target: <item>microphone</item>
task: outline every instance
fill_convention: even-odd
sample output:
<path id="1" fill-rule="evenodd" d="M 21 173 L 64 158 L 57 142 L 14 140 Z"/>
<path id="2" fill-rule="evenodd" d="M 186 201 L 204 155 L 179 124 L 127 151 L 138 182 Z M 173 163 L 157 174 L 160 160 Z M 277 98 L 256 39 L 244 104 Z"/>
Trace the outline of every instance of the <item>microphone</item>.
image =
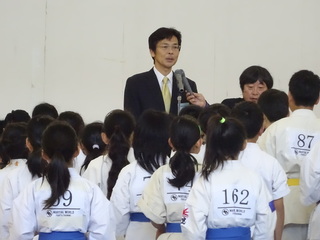
<path id="1" fill-rule="evenodd" d="M 177 81 L 177 85 L 179 90 L 179 92 L 182 92 L 180 93 L 184 92 L 184 88 L 182 74 L 180 70 L 176 70 L 174 73 L 174 75 Z"/>
<path id="2" fill-rule="evenodd" d="M 183 85 L 187 92 L 191 93 L 192 94 L 193 92 L 187 79 L 183 70 L 182 69 L 178 69 L 174 72 L 178 75 L 181 75 L 182 79 L 182 81 Z"/>

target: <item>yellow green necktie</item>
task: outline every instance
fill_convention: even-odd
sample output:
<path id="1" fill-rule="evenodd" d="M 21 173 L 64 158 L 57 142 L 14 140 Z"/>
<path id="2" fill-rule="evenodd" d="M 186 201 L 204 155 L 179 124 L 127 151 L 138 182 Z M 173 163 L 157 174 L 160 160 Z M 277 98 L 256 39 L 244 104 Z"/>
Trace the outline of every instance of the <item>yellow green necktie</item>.
<path id="1" fill-rule="evenodd" d="M 170 80 L 166 77 L 164 77 L 162 81 L 162 94 L 164 102 L 166 112 L 169 113 L 170 109 L 171 100 L 171 96 L 168 85 L 168 80 Z"/>

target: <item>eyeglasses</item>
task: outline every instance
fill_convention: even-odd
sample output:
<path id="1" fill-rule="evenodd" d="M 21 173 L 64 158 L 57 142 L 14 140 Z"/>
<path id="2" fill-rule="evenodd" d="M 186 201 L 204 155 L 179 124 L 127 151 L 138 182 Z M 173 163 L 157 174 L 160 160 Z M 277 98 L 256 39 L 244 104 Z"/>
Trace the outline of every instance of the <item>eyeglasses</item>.
<path id="1" fill-rule="evenodd" d="M 180 45 L 161 45 L 157 47 L 165 51 L 171 50 L 174 51 L 178 51 L 182 48 L 181 47 Z"/>

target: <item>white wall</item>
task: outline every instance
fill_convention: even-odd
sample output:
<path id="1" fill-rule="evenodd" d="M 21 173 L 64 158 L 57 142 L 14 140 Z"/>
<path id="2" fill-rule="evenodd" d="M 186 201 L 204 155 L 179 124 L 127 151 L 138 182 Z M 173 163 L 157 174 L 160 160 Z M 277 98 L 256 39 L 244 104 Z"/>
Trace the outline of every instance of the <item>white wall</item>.
<path id="1" fill-rule="evenodd" d="M 1 0 L 0 5 L 0 118 L 4 118 L 7 113 L 14 109 L 24 109 L 31 113 L 34 106 L 44 101 L 54 104 L 59 111 L 72 110 L 81 113 L 86 122 L 103 119 L 107 112 L 115 108 L 123 108 L 123 92 L 126 79 L 133 74 L 148 70 L 152 67 L 152 60 L 149 54 L 147 39 L 152 32 L 161 26 L 174 27 L 182 32 L 182 48 L 179 60 L 175 67 L 184 69 L 187 76 L 197 82 L 199 92 L 202 92 L 210 103 L 219 102 L 227 97 L 238 97 L 241 93 L 238 83 L 238 77 L 245 68 L 251 65 L 260 65 L 266 67 L 274 77 L 275 82 L 274 87 L 286 91 L 289 78 L 295 72 L 301 69 L 310 69 L 319 75 L 320 39 L 320 1 L 316 0 L 219 0 L 164 0 L 160 1 L 144 0 L 24 0 Z"/>

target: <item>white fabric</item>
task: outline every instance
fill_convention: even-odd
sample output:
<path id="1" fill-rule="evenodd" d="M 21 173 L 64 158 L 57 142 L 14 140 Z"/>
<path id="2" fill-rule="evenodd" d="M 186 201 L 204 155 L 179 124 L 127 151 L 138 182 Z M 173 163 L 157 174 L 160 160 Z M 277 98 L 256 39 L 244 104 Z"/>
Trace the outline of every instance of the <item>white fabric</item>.
<path id="1" fill-rule="evenodd" d="M 283 118 L 275 122 L 269 126 L 259 139 L 258 142 L 262 149 L 277 159 L 285 171 L 288 178 L 300 178 L 300 167 L 301 163 L 312 147 L 316 143 L 320 141 L 320 119 L 318 119 L 312 110 L 302 109 L 297 109 L 289 117 Z M 285 217 L 285 224 L 306 224 L 309 222 L 310 214 L 315 206 L 313 205 L 307 207 L 302 205 L 300 199 L 300 191 L 299 186 L 289 186 L 291 191 L 288 195 L 284 197 Z"/>
<path id="2" fill-rule="evenodd" d="M 259 145 L 255 143 L 248 142 L 246 148 L 241 152 L 239 156 L 239 160 L 242 164 L 255 172 L 262 177 L 269 191 L 272 196 L 273 200 L 276 200 L 282 198 L 288 194 L 289 194 L 290 190 L 287 184 L 287 177 L 282 167 L 276 159 L 270 155 L 260 149 Z M 271 228 L 275 230 L 277 218 L 276 211 L 275 210 L 272 215 L 272 219 Z"/>
<path id="3" fill-rule="evenodd" d="M 109 155 L 102 155 L 92 160 L 89 164 L 87 168 L 81 175 L 83 177 L 98 185 L 104 194 L 107 196 L 108 190 L 107 182 L 110 170 L 112 166 L 112 160 L 107 156 Z M 135 162 L 133 148 L 130 148 L 127 157 L 129 162 Z"/>
<path id="4" fill-rule="evenodd" d="M 7 174 L 14 169 L 18 168 L 23 167 L 27 160 L 28 159 L 11 159 L 9 163 L 2 169 L 0 169 L 0 186 L 2 182 Z"/>
<path id="5" fill-rule="evenodd" d="M 180 225 L 183 210 L 185 206 L 185 202 L 188 196 L 190 191 L 193 184 L 199 176 L 199 172 L 197 171 L 193 181 L 180 188 L 173 187 L 172 185 L 168 183 L 168 179 L 174 179 L 170 166 L 167 164 L 155 171 L 146 187 L 138 204 L 142 211 L 149 219 L 158 224 L 171 223 L 179 223 Z M 162 234 L 161 239 L 183 239 L 182 234 L 180 233 L 165 233 L 167 234 Z M 199 166 L 198 170 L 202 169 Z"/>
<path id="6" fill-rule="evenodd" d="M 12 205 L 14 200 L 19 194 L 29 183 L 38 178 L 38 176 L 32 177 L 30 172 L 26 163 L 22 163 L 21 167 L 13 169 L 10 173 L 7 174 L 0 188 L 0 197 L 1 195 L 0 202 L 0 239 L 5 239 L 9 234 L 8 224 L 10 220 L 11 215 L 11 211 Z"/>
<path id="7" fill-rule="evenodd" d="M 285 172 L 282 167 L 276 159 L 270 155 L 260 149 L 259 145 L 255 143 L 248 142 L 245 150 L 240 153 L 239 158 L 240 162 L 245 166 L 251 169 L 260 175 L 263 179 L 268 189 L 274 200 L 281 198 L 289 194 L 290 190 L 287 184 L 287 177 Z"/>
<path id="8" fill-rule="evenodd" d="M 13 224 L 10 230 L 10 239 L 29 240 L 33 238 L 35 232 L 68 231 L 79 231 L 87 234 L 89 240 L 115 240 L 115 234 L 114 218 L 110 202 L 106 198 L 98 187 L 80 176 L 74 168 L 68 168 L 71 176 L 69 187 L 64 196 L 59 199 L 56 204 L 48 209 L 44 209 L 44 200 L 48 199 L 51 194 L 50 186 L 46 180 L 38 179 L 31 183 L 14 201 L 12 211 Z"/>
<path id="9" fill-rule="evenodd" d="M 261 177 L 251 170 L 245 167 L 237 160 L 230 160 L 224 162 L 223 168 L 219 167 L 210 174 L 207 181 L 202 176 L 196 181 L 191 190 L 184 210 L 181 225 L 183 234 L 186 240 L 204 240 L 206 234 L 207 228 L 250 227 L 254 226 L 253 239 L 272 239 L 269 227 L 270 223 L 271 211 L 268 204 L 272 199 Z"/>
<path id="10" fill-rule="evenodd" d="M 80 173 L 81 167 L 83 164 L 85 160 L 86 156 L 83 151 L 79 148 L 80 151 L 79 152 L 78 156 L 73 159 L 73 167 L 78 171 L 76 172 Z"/>
<path id="11" fill-rule="evenodd" d="M 112 160 L 107 156 L 109 155 L 102 155 L 97 158 L 92 160 L 82 175 L 82 177 L 83 177 L 98 185 L 99 187 L 105 195 L 106 197 L 108 192 L 107 183 L 109 172 L 111 168 L 112 164 Z"/>
<path id="12" fill-rule="evenodd" d="M 125 240 L 137 240 L 135 239 L 144 240 L 155 239 L 156 230 L 150 222 L 140 222 L 130 221 L 130 213 L 135 212 L 141 212 L 141 211 L 137 204 L 147 183 L 150 179 L 151 175 L 139 165 L 138 165 L 137 161 L 134 161 L 122 169 L 118 177 L 118 179 L 112 193 L 110 201 L 113 203 L 114 211 L 116 219 L 116 228 L 117 236 L 121 236 L 125 235 Z"/>
<path id="13" fill-rule="evenodd" d="M 194 153 L 190 154 L 193 155 L 196 159 L 199 165 L 200 163 L 202 166 L 203 162 L 206 148 L 206 144 L 202 144 L 200 148 L 200 149 L 199 153 Z"/>
<path id="14" fill-rule="evenodd" d="M 307 157 L 304 160 L 301 165 L 301 172 L 300 189 L 302 194 L 301 196 L 301 200 L 303 204 L 308 205 L 316 203 L 320 201 L 320 143 L 317 143 L 311 150 Z M 308 239 L 320 239 L 320 227 L 319 229 L 320 221 L 320 208 L 319 203 L 311 215 L 309 223 Z"/>

